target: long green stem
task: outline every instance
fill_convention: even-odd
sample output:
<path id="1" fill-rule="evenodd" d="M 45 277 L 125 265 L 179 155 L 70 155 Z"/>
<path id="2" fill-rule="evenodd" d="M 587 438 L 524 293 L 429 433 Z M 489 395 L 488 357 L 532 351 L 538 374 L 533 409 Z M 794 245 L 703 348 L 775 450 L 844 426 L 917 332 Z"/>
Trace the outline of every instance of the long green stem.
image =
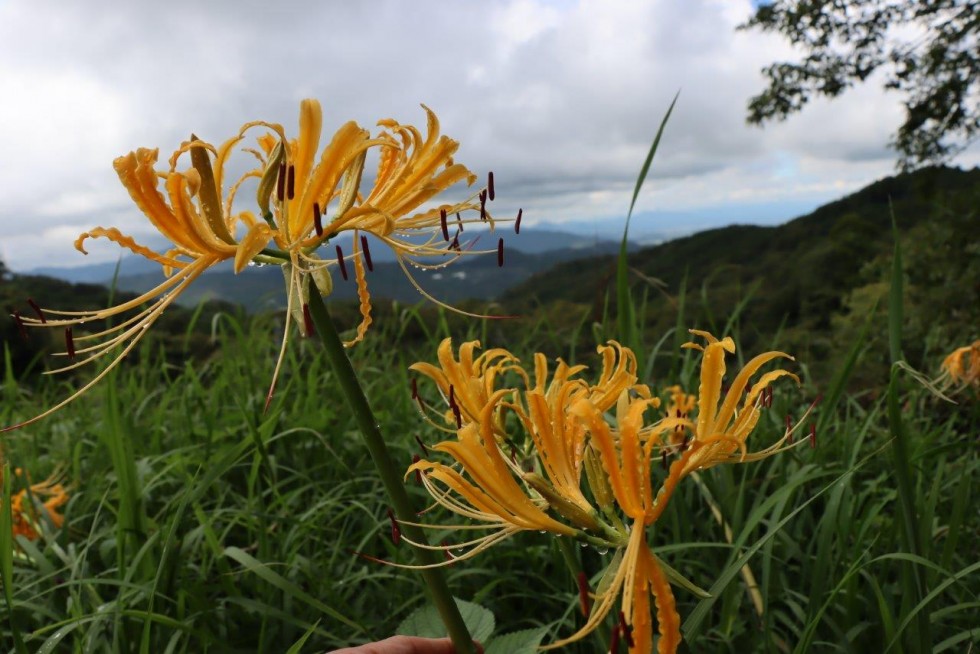
<path id="1" fill-rule="evenodd" d="M 309 307 L 312 320 L 349 405 L 354 414 L 369 451 L 392 503 L 396 515 L 401 521 L 409 523 L 416 520 L 416 514 L 402 480 L 402 472 L 393 461 L 381 432 L 327 309 L 319 294 L 315 291 L 310 294 Z M 475 648 L 440 568 L 427 568 L 420 571 L 427 585 L 431 599 L 439 613 L 458 654 L 475 654 Z M 442 557 L 434 550 L 415 548 L 416 558 L 420 564 L 429 566 L 442 562 Z M 422 529 L 410 524 L 402 524 L 401 528 L 411 540 L 422 545 L 428 544 Z"/>

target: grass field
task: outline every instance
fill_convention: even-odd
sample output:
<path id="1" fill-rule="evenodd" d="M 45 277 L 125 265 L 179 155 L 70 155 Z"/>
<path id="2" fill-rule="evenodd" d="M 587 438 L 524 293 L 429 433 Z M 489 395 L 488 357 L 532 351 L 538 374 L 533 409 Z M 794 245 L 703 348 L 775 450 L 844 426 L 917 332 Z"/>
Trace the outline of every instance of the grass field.
<path id="1" fill-rule="evenodd" d="M 238 321 L 222 314 L 212 324 L 221 353 L 203 364 L 173 365 L 151 348 L 92 392 L 45 421 L 6 436 L 4 454 L 12 468 L 24 468 L 36 481 L 56 471 L 71 489 L 62 530 L 43 520 L 38 540 L 0 538 L 5 560 L 1 644 L 10 651 L 214 652 L 284 651 L 307 635 L 302 651 L 317 651 L 389 636 L 404 618 L 427 602 L 419 576 L 359 558 L 352 552 L 411 563 L 410 545 L 392 543 L 385 495 L 318 342 L 295 339 L 269 412 L 262 410 L 282 327 L 275 318 Z M 756 449 L 780 437 L 786 414 L 800 415 L 818 393 L 825 399 L 815 416 L 816 447 L 802 447 L 755 464 L 714 467 L 680 490 L 650 536 L 656 555 L 711 595 L 707 599 L 675 587 L 687 652 L 960 652 L 975 647 L 980 596 L 978 549 L 976 402 L 944 403 L 904 376 L 859 394 L 843 392 L 849 371 L 816 389 L 802 361 L 803 388 L 781 385 L 752 438 Z M 537 628 L 545 643 L 570 634 L 582 624 L 576 580 L 568 571 L 568 552 L 596 584 L 611 554 L 588 547 L 563 548 L 556 537 L 527 532 L 447 570 L 453 595 L 491 610 L 498 634 Z M 570 351 L 544 321 L 526 326 L 521 342 L 495 343 L 496 327 L 485 322 L 469 322 L 469 333 L 450 333 L 446 322 L 424 326 L 427 339 L 408 348 L 398 344 L 406 328 L 418 329 L 418 315 L 410 310 L 384 323 L 350 354 L 395 458 L 407 467 L 420 446 L 443 438 L 422 420 L 411 398 L 408 364 L 433 359 L 441 337 L 482 338 L 487 346 L 505 345 L 526 362 L 535 351 L 595 365 L 594 352 Z M 7 372 L 1 418 L 6 425 L 38 412 L 69 392 L 60 378 L 28 388 Z M 671 380 L 645 379 L 657 392 L 676 380 L 696 389 L 697 356 L 671 348 L 676 336 L 668 334 L 644 354 L 678 371 Z M 608 648 L 608 626 L 566 650 L 597 653 Z M 757 583 L 759 607 L 746 586 L 743 564 Z M 420 508 L 427 502 L 420 487 L 408 484 Z M 433 542 L 459 537 L 449 531 L 431 533 Z M 859 341 L 852 362 L 861 366 Z M 737 352 L 743 361 L 757 352 Z"/>

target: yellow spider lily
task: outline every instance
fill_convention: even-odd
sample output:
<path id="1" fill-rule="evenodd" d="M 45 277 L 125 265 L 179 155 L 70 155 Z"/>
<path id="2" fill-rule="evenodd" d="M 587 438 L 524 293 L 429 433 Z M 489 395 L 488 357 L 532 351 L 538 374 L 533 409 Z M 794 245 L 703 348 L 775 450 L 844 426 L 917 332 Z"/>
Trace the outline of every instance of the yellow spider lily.
<path id="1" fill-rule="evenodd" d="M 438 366 L 425 362 L 419 362 L 410 366 L 410 370 L 417 372 L 433 380 L 448 405 L 447 411 L 442 415 L 447 426 L 430 421 L 436 428 L 453 433 L 464 424 L 477 422 L 497 388 L 498 378 L 510 369 L 521 372 L 517 358 L 502 348 L 491 349 L 475 357 L 474 352 L 481 346 L 479 341 L 465 342 L 459 349 L 458 359 L 453 355 L 452 338 L 445 338 L 437 349 Z M 413 400 L 418 398 L 413 381 Z"/>
<path id="2" fill-rule="evenodd" d="M 808 416 L 813 407 L 793 426 L 785 430 L 783 436 L 773 445 L 756 452 L 747 452 L 746 441 L 760 418 L 766 391 L 774 381 L 782 377 L 788 377 L 800 384 L 798 376 L 782 368 L 762 374 L 758 381 L 749 387 L 750 380 L 767 363 L 777 358 L 794 359 L 790 355 L 776 351 L 763 353 L 750 360 L 737 375 L 722 400 L 722 383 L 726 369 L 724 356 L 735 352 L 735 342 L 729 337 L 719 340 L 709 333 L 701 330 L 691 330 L 692 334 L 703 337 L 708 343 L 704 346 L 691 342 L 682 347 L 703 351 L 696 419 L 669 415 L 653 427 L 653 431 L 662 434 L 676 432 L 679 428 L 692 430 L 693 436 L 676 474 L 681 476 L 725 462 L 741 462 L 761 460 L 784 449 L 802 444 L 802 440 L 792 445 L 786 445 Z M 689 403 L 690 399 L 681 392 L 674 395 L 675 402 Z M 671 468 L 671 476 L 675 475 L 675 467 L 681 461 L 675 461 Z"/>
<path id="3" fill-rule="evenodd" d="M 510 390 L 498 390 L 489 399 L 476 422 L 468 423 L 459 429 L 457 440 L 440 442 L 431 449 L 450 455 L 468 476 L 469 481 L 456 467 L 433 461 L 422 460 L 415 463 L 408 469 L 406 476 L 417 471 L 421 473 L 422 483 L 438 504 L 459 515 L 480 522 L 484 525 L 454 527 L 460 529 L 489 528 L 497 530 L 485 536 L 451 547 L 471 549 L 451 561 L 467 559 L 522 530 L 546 531 L 563 535 L 577 535 L 578 530 L 547 516 L 547 501 L 531 496 L 526 485 L 517 481 L 523 474 L 516 463 L 501 453 L 495 433 L 494 418 L 499 403 Z M 451 492 L 456 493 L 462 500 L 452 497 Z M 443 485 L 446 491 L 439 487 L 436 482 Z M 436 547 L 442 549 L 449 551 L 449 547 Z"/>
<path id="4" fill-rule="evenodd" d="M 972 385 L 980 392 L 980 339 L 970 345 L 958 348 L 946 357 L 941 364 L 942 372 L 941 380 L 947 382 L 947 386 L 952 385 L 966 386 Z"/>
<path id="5" fill-rule="evenodd" d="M 586 399 L 578 401 L 571 410 L 589 429 L 593 445 L 600 453 L 602 464 L 618 506 L 632 521 L 628 540 L 622 552 L 614 557 L 597 592 L 596 601 L 585 624 L 573 635 L 549 645 L 543 649 L 557 648 L 583 638 L 599 625 L 614 606 L 617 598 L 622 594 L 622 611 L 631 636 L 629 651 L 633 654 L 647 654 L 652 651 L 653 635 L 649 597 L 654 596 L 659 633 L 658 652 L 664 654 L 675 652 L 681 639 L 680 620 L 666 574 L 647 544 L 646 529 L 661 516 L 676 485 L 663 486 L 655 497 L 650 472 L 655 439 L 644 438 L 643 414 L 649 409 L 659 406 L 659 399 L 631 398 L 624 392 L 618 406 L 615 430 L 606 421 L 602 411 Z"/>
<path id="6" fill-rule="evenodd" d="M 597 383 L 591 385 L 579 377 L 585 366 L 568 366 L 561 361 L 551 375 L 544 355 L 535 354 L 533 379 L 508 351 L 493 350 L 474 358 L 475 341 L 463 345 L 457 360 L 447 339 L 439 348 L 440 366 L 417 364 L 412 368 L 433 379 L 445 396 L 452 397 L 456 407 L 452 418 L 457 424 L 457 439 L 441 443 L 433 449 L 451 455 L 454 465 L 422 460 L 411 465 L 437 504 L 478 524 L 450 526 L 457 529 L 494 529 L 490 534 L 466 542 L 432 549 L 470 548 L 450 562 L 466 559 L 524 529 L 554 533 L 617 550 L 595 593 L 596 600 L 583 627 L 568 637 L 544 647 L 549 650 L 580 640 L 594 630 L 619 602 L 631 654 L 649 654 L 654 646 L 653 615 L 658 625 L 657 651 L 661 654 L 675 653 L 681 639 L 680 622 L 669 580 L 679 577 L 650 551 L 646 530 L 660 519 L 682 478 L 691 473 L 723 462 L 760 459 L 779 451 L 802 420 L 771 447 L 751 455 L 745 452 L 745 440 L 755 427 L 770 384 L 782 376 L 797 377 L 783 369 L 764 374 L 749 388 L 750 381 L 768 361 L 789 355 L 772 351 L 752 359 L 736 377 L 723 401 L 721 388 L 725 354 L 735 351 L 733 341 L 694 331 L 708 341 L 707 346 L 688 345 L 703 350 L 700 396 L 687 395 L 679 385 L 667 389 L 670 399 L 666 418 L 648 423 L 644 415 L 661 405 L 637 379 L 635 355 L 614 341 L 598 348 L 604 362 Z M 523 454 L 535 462 L 542 474 L 527 471 L 501 453 L 501 443 L 514 441 L 512 414 L 530 444 Z M 651 473 L 656 452 L 666 453 L 668 448 L 680 452 L 660 487 Z M 593 506 L 581 486 L 583 468 L 601 512 Z M 694 435 L 689 441 L 674 436 L 664 445 L 663 437 L 679 428 Z M 630 520 L 627 528 L 614 513 L 616 507 Z M 503 373 L 513 372 L 516 384 L 508 387 Z M 689 417 L 697 404 L 697 418 Z M 747 388 L 746 400 L 737 405 Z"/>
<path id="7" fill-rule="evenodd" d="M 558 647 L 580 639 L 599 625 L 622 594 L 625 620 L 632 630 L 633 652 L 649 653 L 653 641 L 649 596 L 655 596 L 661 632 L 660 652 L 673 651 L 679 641 L 679 622 L 665 572 L 646 544 L 645 530 L 662 512 L 670 492 L 653 497 L 649 469 L 655 439 L 647 438 L 642 416 L 648 408 L 659 406 L 659 398 L 651 398 L 647 387 L 637 382 L 635 355 L 614 341 L 598 348 L 603 363 L 597 384 L 590 384 L 578 377 L 586 366 L 570 366 L 560 361 L 550 374 L 545 356 L 535 355 L 533 377 L 521 368 L 514 357 L 504 350 L 492 350 L 474 359 L 475 342 L 463 344 L 457 361 L 447 339 L 439 348 L 440 367 L 418 363 L 412 368 L 433 379 L 445 396 L 451 383 L 458 416 L 465 414 L 468 419 L 458 421 L 457 439 L 439 443 L 434 449 L 452 456 L 453 466 L 423 459 L 410 466 L 407 475 L 416 472 L 437 504 L 478 524 L 451 526 L 458 529 L 493 529 L 490 534 L 462 543 L 434 548 L 450 552 L 458 548 L 469 548 L 446 563 L 467 559 L 518 532 L 528 530 L 553 533 L 620 550 L 586 625 L 573 635 L 548 647 Z M 581 490 L 582 475 L 589 441 L 602 457 L 603 482 L 633 524 L 629 531 L 616 519 L 610 527 Z M 529 456 L 537 461 L 542 474 L 527 472 L 501 452 L 501 440 L 510 434 L 506 413 L 512 413 L 530 442 Z M 497 388 L 505 371 L 512 371 L 523 386 Z M 616 428 L 606 423 L 605 412 L 616 407 Z M 611 494 L 594 488 L 597 499 Z M 559 519 L 547 514 L 551 508 Z"/>
<path id="8" fill-rule="evenodd" d="M 236 274 L 252 261 L 282 264 L 288 285 L 287 327 L 273 377 L 274 386 L 287 344 L 290 321 L 302 315 L 311 277 L 322 292 L 330 293 L 329 267 L 342 266 L 346 277 L 345 260 L 352 259 L 363 318 L 350 345 L 362 339 L 371 321 L 365 266 L 372 265 L 357 236 L 366 231 L 392 247 L 401 265 L 434 266 L 425 259 L 440 256 L 439 267 L 473 251 L 455 241 L 438 244 L 439 234 L 447 232 L 444 214 L 480 211 L 480 219 L 494 224 L 485 207 L 486 197 L 411 213 L 459 180 L 472 184 L 476 177 L 451 158 L 459 144 L 440 134 L 436 116 L 426 108 L 429 129 L 424 139 L 416 128 L 383 119 L 382 132 L 375 138 L 352 121 L 340 127 L 314 163 L 320 141 L 322 111 L 317 100 L 304 100 L 300 106 L 299 137 L 289 141 L 281 125 L 259 121 L 244 124 L 237 135 L 216 147 L 195 137 L 181 144 L 163 169 L 157 169 L 158 150 L 141 148 L 113 161 L 118 176 L 137 206 L 173 247 L 164 253 L 155 252 L 114 228 L 96 227 L 80 235 L 74 244 L 83 254 L 86 239 L 105 238 L 162 266 L 168 278 L 155 288 L 131 300 L 103 310 L 73 312 L 44 309 L 32 303 L 37 317 L 16 317 L 26 327 L 64 329 L 67 356 L 72 362 L 49 373 L 69 371 L 111 354 L 112 360 L 95 376 L 66 399 L 38 415 L 0 432 L 26 426 L 53 413 L 96 385 L 138 344 L 149 328 L 193 281 L 218 263 L 232 258 Z M 263 128 L 269 131 L 258 138 L 259 149 L 243 148 L 260 162 L 229 186 L 225 184 L 226 168 L 231 154 L 250 129 Z M 337 245 L 338 261 L 322 261 L 314 251 L 343 230 L 354 233 L 353 251 L 345 256 Z M 366 154 L 371 147 L 380 150 L 379 176 L 365 198 L 358 192 Z M 235 198 L 244 182 L 257 179 L 258 214 L 235 208 Z M 119 318 L 115 326 L 75 337 L 72 330 L 82 325 Z M 335 207 L 335 216 L 324 226 L 321 213 Z M 191 166 L 178 169 L 186 154 Z"/>
<path id="9" fill-rule="evenodd" d="M 637 383 L 635 355 L 615 342 L 598 348 L 604 364 L 597 384 L 591 385 L 576 377 L 586 366 L 569 366 L 560 360 L 550 376 L 545 355 L 536 354 L 533 381 L 514 356 L 504 349 L 492 349 L 477 357 L 473 353 L 480 343 L 473 341 L 460 346 L 458 359 L 453 355 L 451 340 L 445 339 L 438 349 L 439 366 L 420 362 L 411 368 L 433 380 L 452 409 L 444 416 L 450 427 L 436 426 L 454 432 L 458 438 L 440 443 L 432 449 L 451 455 L 457 465 L 421 460 L 410 466 L 407 475 L 416 472 L 437 503 L 462 516 L 482 522 L 475 527 L 497 529 L 493 533 L 467 543 L 444 548 L 471 547 L 467 553 L 453 560 L 469 557 L 523 529 L 586 537 L 583 530 L 589 530 L 599 539 L 621 539 L 621 535 L 604 523 L 581 490 L 581 482 L 588 432 L 569 410 L 579 400 L 588 402 L 601 413 L 617 402 L 609 390 L 649 395 L 648 388 Z M 508 433 L 507 415 L 513 413 L 530 441 L 530 457 L 538 460 L 543 475 L 522 470 L 516 458 L 529 453 L 516 449 Z M 507 386 L 502 379 L 506 372 L 512 372 L 520 386 Z M 549 516 L 544 509 L 550 508 L 575 526 L 568 525 Z M 503 442 L 511 442 L 510 457 L 500 453 Z"/>

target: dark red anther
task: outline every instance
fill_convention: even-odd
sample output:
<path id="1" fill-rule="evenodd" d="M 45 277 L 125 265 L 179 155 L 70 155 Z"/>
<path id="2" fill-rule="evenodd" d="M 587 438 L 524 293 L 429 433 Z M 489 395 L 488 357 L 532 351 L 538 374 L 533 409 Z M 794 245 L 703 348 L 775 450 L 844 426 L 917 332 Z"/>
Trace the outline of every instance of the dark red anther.
<path id="1" fill-rule="evenodd" d="M 23 340 L 28 340 L 28 334 L 25 325 L 21 316 L 16 310 L 12 310 L 11 314 L 18 327 L 19 332 Z"/>
<path id="2" fill-rule="evenodd" d="M 65 332 L 66 348 L 69 359 L 74 359 L 76 354 L 75 349 L 72 330 L 71 326 L 65 327 Z"/>
<path id="3" fill-rule="evenodd" d="M 489 200 L 492 201 L 495 199 L 494 180 L 494 175 L 491 170 L 488 174 L 487 191 Z"/>
<path id="4" fill-rule="evenodd" d="M 662 452 L 662 465 L 665 471 L 670 469 L 669 468 L 668 461 L 668 457 L 666 449 L 665 448 Z"/>
<path id="5" fill-rule="evenodd" d="M 454 414 L 457 426 L 457 429 L 461 429 L 462 425 L 461 413 L 458 405 L 453 404 L 451 408 Z"/>
<path id="6" fill-rule="evenodd" d="M 487 200 L 487 190 L 482 190 L 479 195 L 481 220 L 487 220 L 485 205 Z"/>
<path id="7" fill-rule="evenodd" d="M 286 181 L 286 193 L 287 199 L 292 200 L 295 194 L 295 168 L 291 163 L 288 167 Z"/>
<path id="8" fill-rule="evenodd" d="M 510 457 L 511 463 L 515 465 L 517 464 L 516 451 L 516 450 L 512 444 L 510 447 Z"/>
<path id="9" fill-rule="evenodd" d="M 419 396 L 418 391 L 417 378 L 412 377 L 410 381 L 411 393 L 411 397 L 413 400 L 417 400 Z"/>
<path id="10" fill-rule="evenodd" d="M 360 238 L 365 261 L 366 264 L 369 271 L 373 271 L 373 263 L 372 261 L 368 243 L 366 236 L 362 235 Z"/>
<path id="11" fill-rule="evenodd" d="M 303 304 L 303 313 L 305 334 L 308 338 L 314 336 L 315 330 L 313 320 L 310 311 L 309 305 L 306 303 Z"/>
<path id="12" fill-rule="evenodd" d="M 785 431 L 790 432 L 792 428 L 792 418 L 790 414 L 787 414 L 785 418 Z"/>
<path id="13" fill-rule="evenodd" d="M 774 387 L 769 387 L 765 390 L 767 391 L 766 402 L 766 408 L 771 408 L 773 402 L 774 392 Z"/>
<path id="14" fill-rule="evenodd" d="M 420 485 L 422 484 L 422 473 L 420 469 L 415 469 L 415 475 L 416 483 Z M 412 459 L 413 465 L 418 464 L 421 460 L 421 456 L 418 454 L 414 454 Z"/>
<path id="15" fill-rule="evenodd" d="M 393 512 L 389 507 L 387 510 L 387 514 L 391 524 L 391 537 L 394 544 L 397 545 L 400 543 L 400 528 Z"/>
<path id="16" fill-rule="evenodd" d="M 619 630 L 625 639 L 628 648 L 633 648 L 634 644 L 632 636 L 632 627 L 626 623 L 624 612 L 620 611 L 619 614 Z"/>
<path id="17" fill-rule="evenodd" d="M 342 250 L 340 245 L 336 245 L 337 258 L 339 266 L 342 276 L 345 281 L 348 280 L 348 274 Z"/>
<path id="18" fill-rule="evenodd" d="M 498 239 L 497 254 L 497 259 L 498 267 L 502 267 L 504 262 L 504 245 L 502 237 Z"/>
<path id="19" fill-rule="evenodd" d="M 460 245 L 458 237 L 458 232 L 454 237 L 454 238 L 450 246 L 450 249 L 452 249 L 458 252 L 460 251 Z"/>
<path id="20" fill-rule="evenodd" d="M 429 455 L 429 451 L 427 447 L 420 437 L 416 434 L 414 437 L 418 444 L 422 450 L 427 456 Z"/>
<path id="21" fill-rule="evenodd" d="M 316 233 L 318 237 L 323 235 L 322 217 L 320 208 L 319 203 L 315 202 L 313 204 L 314 221 L 314 225 Z"/>
<path id="22" fill-rule="evenodd" d="M 277 185 L 276 190 L 277 198 L 280 203 L 285 199 L 286 171 L 286 165 L 284 161 L 280 165 L 279 172 L 277 178 Z"/>
<path id="23" fill-rule="evenodd" d="M 810 445 L 811 449 L 816 447 L 816 425 L 811 423 L 809 433 Z"/>
<path id="24" fill-rule="evenodd" d="M 584 572 L 580 571 L 576 575 L 579 595 L 580 609 L 583 615 L 584 616 L 588 616 L 590 611 L 590 601 L 588 580 Z"/>
<path id="25" fill-rule="evenodd" d="M 47 322 L 46 318 L 42 310 L 32 298 L 28 298 L 27 302 L 37 315 L 39 319 L 42 324 Z"/>
<path id="26" fill-rule="evenodd" d="M 520 234 L 520 229 L 522 217 L 522 207 L 518 212 L 515 222 L 515 234 Z"/>
<path id="27" fill-rule="evenodd" d="M 449 236 L 447 220 L 447 213 L 445 209 L 440 209 L 440 215 L 441 227 L 443 235 L 445 241 L 449 242 Z"/>
<path id="28" fill-rule="evenodd" d="M 618 654 L 619 647 L 620 631 L 618 628 L 614 628 L 611 634 L 610 643 L 609 654 Z"/>
<path id="29" fill-rule="evenodd" d="M 457 227 L 459 232 L 465 231 L 464 230 L 463 226 L 463 222 L 462 220 L 459 212 L 457 212 L 456 215 Z"/>
<path id="30" fill-rule="evenodd" d="M 452 561 L 455 559 L 452 555 L 449 550 L 450 548 L 447 540 L 443 539 L 440 544 L 443 550 L 445 557 L 447 561 Z"/>
<path id="31" fill-rule="evenodd" d="M 457 405 L 455 399 L 455 394 L 454 387 L 451 383 L 449 386 L 448 403 L 450 407 L 456 407 Z"/>

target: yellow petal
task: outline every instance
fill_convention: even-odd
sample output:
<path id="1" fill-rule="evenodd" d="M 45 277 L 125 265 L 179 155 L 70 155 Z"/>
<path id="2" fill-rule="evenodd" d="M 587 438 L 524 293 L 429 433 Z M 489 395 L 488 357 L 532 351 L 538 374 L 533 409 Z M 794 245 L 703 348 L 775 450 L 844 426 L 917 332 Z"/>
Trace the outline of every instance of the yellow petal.
<path id="1" fill-rule="evenodd" d="M 251 260 L 262 250 L 266 247 L 272 238 L 272 230 L 265 222 L 254 222 L 248 230 L 246 234 L 237 247 L 234 263 L 234 272 L 237 274 L 242 271 Z"/>

